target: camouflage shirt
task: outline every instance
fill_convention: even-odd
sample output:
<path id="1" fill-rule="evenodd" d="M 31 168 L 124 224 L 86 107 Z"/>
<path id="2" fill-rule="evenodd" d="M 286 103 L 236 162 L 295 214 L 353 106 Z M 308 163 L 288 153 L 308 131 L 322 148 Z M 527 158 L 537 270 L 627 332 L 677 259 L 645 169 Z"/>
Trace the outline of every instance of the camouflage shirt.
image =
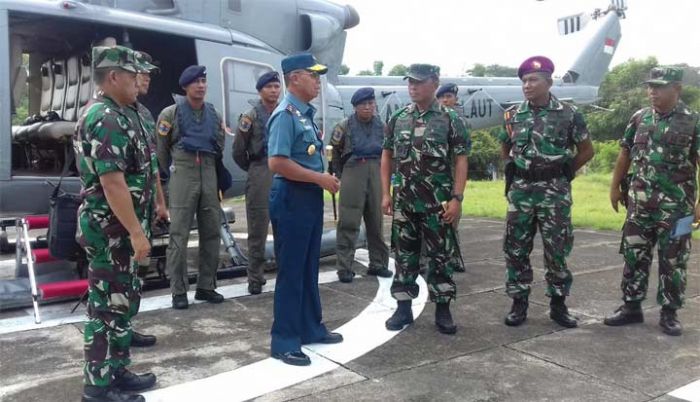
<path id="1" fill-rule="evenodd" d="M 154 162 L 152 168 L 155 175 L 158 170 L 156 138 L 155 127 L 155 121 L 149 109 L 139 102 L 136 102 L 135 104 L 124 109 L 130 119 L 136 128 L 140 128 L 141 132 L 147 140 L 149 148 L 149 152 Z M 155 203 L 156 189 L 156 184 L 154 179 L 153 183 L 153 187 L 151 191 L 152 203 Z"/>
<path id="2" fill-rule="evenodd" d="M 426 111 L 420 112 L 416 104 L 411 104 L 398 110 L 388 122 L 383 148 L 392 151 L 395 169 L 392 179 L 395 197 L 395 208 L 420 213 L 431 212 L 441 208 L 441 202 L 450 200 L 454 184 L 452 169 L 457 155 L 468 155 L 470 140 L 469 132 L 453 109 L 442 106 L 435 100 Z"/>
<path id="3" fill-rule="evenodd" d="M 692 111 L 680 101 L 672 111 L 663 116 L 649 107 L 637 111 L 631 118 L 620 143 L 622 147 L 629 150 L 632 165 L 631 197 L 636 206 L 649 209 L 661 209 L 669 211 L 678 211 L 688 215 L 692 212 L 696 195 L 696 168 L 700 155 L 700 125 L 698 113 Z"/>
<path id="4" fill-rule="evenodd" d="M 572 105 L 558 100 L 555 96 L 551 95 L 549 104 L 542 108 L 533 108 L 527 100 L 504 111 L 505 124 L 498 137 L 501 142 L 512 147 L 513 160 L 518 168 L 527 170 L 533 167 L 545 167 L 554 163 L 565 163 L 570 161 L 574 158 L 573 146 L 589 139 L 589 134 L 582 114 Z"/>
<path id="5" fill-rule="evenodd" d="M 85 236 L 84 223 L 90 226 L 91 230 L 89 236 L 93 236 L 98 233 L 110 238 L 124 237 L 128 234 L 108 205 L 99 176 L 113 172 L 122 172 L 131 195 L 134 209 L 144 231 L 148 236 L 152 192 L 154 188 L 155 171 L 157 167 L 146 138 L 136 124 L 130 120 L 128 108 L 122 108 L 108 96 L 103 96 L 90 106 L 78 123 L 74 144 L 81 181 L 83 201 L 79 211 L 80 226 L 78 235 L 82 241 L 91 242 Z"/>

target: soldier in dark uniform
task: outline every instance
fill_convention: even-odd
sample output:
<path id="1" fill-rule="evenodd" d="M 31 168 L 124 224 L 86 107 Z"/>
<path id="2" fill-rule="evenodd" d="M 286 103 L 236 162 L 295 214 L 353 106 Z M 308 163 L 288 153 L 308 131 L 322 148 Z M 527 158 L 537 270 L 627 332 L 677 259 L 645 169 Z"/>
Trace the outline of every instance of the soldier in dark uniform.
<path id="1" fill-rule="evenodd" d="M 132 335 L 131 318 L 139 308 L 141 283 L 137 275 L 138 261 L 148 256 L 152 194 L 157 166 L 144 132 L 135 126 L 125 110 L 137 100 L 136 74 L 143 70 L 130 49 L 121 46 L 92 48 L 93 78 L 102 93 L 89 107 L 78 123 L 74 143 L 82 189 L 83 201 L 78 213 L 78 242 L 85 250 L 88 262 L 89 293 L 87 302 L 88 320 L 84 328 L 85 353 L 83 402 L 120 401 L 143 402 L 144 396 L 125 393 L 150 388 L 156 383 L 156 377 L 151 373 L 136 375 L 125 368 L 130 364 L 130 347 Z"/>
<path id="2" fill-rule="evenodd" d="M 573 230 L 571 222 L 571 183 L 577 170 L 593 157 L 594 151 L 582 114 L 572 105 L 559 101 L 550 91 L 554 66 L 551 60 L 542 56 L 535 56 L 524 61 L 518 71 L 526 100 L 506 110 L 504 128 L 499 135 L 502 146 L 502 157 L 507 161 L 507 189 L 508 209 L 503 248 L 506 259 L 506 292 L 513 300 L 511 310 L 505 319 L 506 325 L 517 326 L 523 323 L 527 317 L 528 301 L 533 275 L 530 259 L 534 236 L 539 228 L 543 240 L 547 287 L 545 293 L 550 299 L 550 318 L 564 327 L 577 327 L 577 320 L 569 312 L 564 300 L 569 294 L 573 278 L 565 260 L 573 247 Z"/>
<path id="3" fill-rule="evenodd" d="M 236 135 L 233 144 L 233 159 L 243 170 L 247 171 L 246 193 L 245 197 L 248 238 L 247 237 L 249 263 L 247 271 L 248 277 L 248 290 L 250 294 L 260 294 L 266 281 L 264 277 L 265 249 L 269 223 L 269 194 L 272 181 L 272 174 L 269 169 L 267 155 L 267 123 L 272 112 L 277 107 L 281 88 L 278 72 L 273 71 L 264 74 L 257 80 L 256 87 L 260 98 L 254 107 L 242 114 L 239 119 Z"/>
<path id="4" fill-rule="evenodd" d="M 331 139 L 333 172 L 341 179 L 339 210 L 336 245 L 337 255 L 337 274 L 341 282 L 348 283 L 352 281 L 355 274 L 352 268 L 355 251 L 355 246 L 362 218 L 364 217 L 370 261 L 367 274 L 383 277 L 392 277 L 392 272 L 387 268 L 388 260 L 388 248 L 384 240 L 382 230 L 383 223 L 381 205 L 380 162 L 385 126 L 379 117 L 375 115 L 376 106 L 374 89 L 370 87 L 359 88 L 353 95 L 351 101 L 355 111 L 350 117 L 342 120 L 336 125 Z"/>
<path id="5" fill-rule="evenodd" d="M 682 335 L 682 327 L 676 311 L 683 306 L 687 277 L 686 271 L 691 247 L 691 222 L 700 220 L 700 204 L 697 200 L 697 168 L 700 161 L 700 115 L 689 109 L 680 99 L 683 70 L 678 67 L 657 67 L 652 70 L 646 83 L 651 105 L 638 111 L 632 116 L 620 142 L 621 148 L 613 174 L 610 193 L 612 205 L 616 212 L 620 201 L 628 208 L 620 248 L 625 263 L 621 285 L 624 304 L 603 321 L 608 326 L 619 326 L 644 321 L 641 305 L 646 296 L 654 245 L 658 244 L 659 259 L 657 301 L 662 306 L 659 323 L 664 333 L 674 336 Z M 621 185 L 631 167 L 629 194 L 621 194 Z"/>
<path id="6" fill-rule="evenodd" d="M 456 112 L 439 104 L 435 96 L 439 83 L 439 67 L 427 64 L 412 64 L 406 76 L 412 103 L 398 110 L 390 119 L 383 147 L 381 166 L 382 193 L 382 208 L 385 214 L 392 216 L 392 247 L 395 253 L 397 270 L 391 288 L 392 295 L 398 302 L 398 310 L 385 322 L 388 330 L 399 330 L 413 322 L 412 301 L 419 294 L 416 279 L 419 273 L 419 261 L 422 249 L 427 254 L 427 279 L 430 299 L 436 303 L 435 322 L 437 328 L 441 333 L 454 334 L 458 328 L 453 322 L 449 307 L 450 301 L 456 297 L 456 289 L 452 276 L 454 268 L 453 258 L 458 248 L 453 225 L 460 214 L 467 177 L 467 155 L 469 147 L 469 134 Z M 393 200 L 390 190 L 393 186 Z"/>
<path id="7" fill-rule="evenodd" d="M 274 296 L 274 319 L 271 331 L 271 356 L 291 365 L 311 365 L 310 358 L 301 351 L 301 345 L 313 343 L 337 343 L 343 340 L 340 334 L 329 332 L 322 323 L 322 319 L 318 280 L 321 238 L 323 225 L 323 189 L 335 193 L 340 188 L 338 179 L 323 171 L 323 145 L 318 127 L 314 121 L 315 109 L 309 102 L 320 94 L 320 75 L 327 71 L 326 67 L 319 64 L 309 52 L 286 57 L 281 62 L 287 88 L 287 93 L 270 118 L 268 125 L 268 161 L 270 169 L 275 174 L 270 195 L 270 216 L 273 229 L 275 255 L 278 271 Z"/>
<path id="8" fill-rule="evenodd" d="M 167 251 L 167 262 L 173 299 L 172 304 L 175 309 L 188 309 L 187 291 L 189 286 L 187 267 L 187 248 L 190 230 L 196 213 L 199 241 L 199 268 L 195 299 L 221 304 L 223 296 L 216 292 L 216 272 L 219 262 L 221 215 L 219 202 L 216 163 L 223 149 L 225 136 L 221 116 L 212 104 L 204 101 L 207 88 L 206 67 L 194 65 L 186 68 L 180 75 L 179 84 L 186 92 L 186 97 L 178 97 L 176 103 L 164 109 L 158 118 L 157 131 L 158 160 L 162 171 L 168 171 L 170 176 L 168 185 L 171 220 L 169 245 Z"/>

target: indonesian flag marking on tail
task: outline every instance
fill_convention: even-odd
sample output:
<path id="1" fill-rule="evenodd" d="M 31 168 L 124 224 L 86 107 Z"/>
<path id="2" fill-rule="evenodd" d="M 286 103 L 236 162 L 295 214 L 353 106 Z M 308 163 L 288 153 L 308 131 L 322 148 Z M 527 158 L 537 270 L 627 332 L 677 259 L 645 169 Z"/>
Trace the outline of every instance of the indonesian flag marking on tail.
<path id="1" fill-rule="evenodd" d="M 603 51 L 604 51 L 604 53 L 612 55 L 614 53 L 615 47 L 615 40 L 614 40 L 610 38 L 606 38 Z"/>

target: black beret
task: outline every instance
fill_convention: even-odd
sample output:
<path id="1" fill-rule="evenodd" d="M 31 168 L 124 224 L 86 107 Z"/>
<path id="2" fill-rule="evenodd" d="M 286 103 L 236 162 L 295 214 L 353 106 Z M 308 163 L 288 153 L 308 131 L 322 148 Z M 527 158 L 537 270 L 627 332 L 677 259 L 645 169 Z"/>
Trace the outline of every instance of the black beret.
<path id="1" fill-rule="evenodd" d="M 357 90 L 353 95 L 351 99 L 351 105 L 356 106 L 361 103 L 368 100 L 375 100 L 375 93 L 373 87 L 364 87 Z"/>
<path id="2" fill-rule="evenodd" d="M 184 70 L 181 75 L 179 79 L 179 85 L 184 88 L 197 79 L 201 77 L 206 77 L 206 67 L 198 65 L 191 65 Z"/>
<path id="3" fill-rule="evenodd" d="M 452 83 L 446 83 L 448 84 L 441 85 L 436 94 L 436 97 L 440 97 L 446 94 L 447 93 L 452 93 L 457 96 L 458 91 L 458 87 L 456 84 Z"/>
<path id="4" fill-rule="evenodd" d="M 259 77 L 256 84 L 256 89 L 258 92 L 266 85 L 271 82 L 280 82 L 279 78 L 279 74 L 275 71 L 271 71 L 266 73 Z"/>

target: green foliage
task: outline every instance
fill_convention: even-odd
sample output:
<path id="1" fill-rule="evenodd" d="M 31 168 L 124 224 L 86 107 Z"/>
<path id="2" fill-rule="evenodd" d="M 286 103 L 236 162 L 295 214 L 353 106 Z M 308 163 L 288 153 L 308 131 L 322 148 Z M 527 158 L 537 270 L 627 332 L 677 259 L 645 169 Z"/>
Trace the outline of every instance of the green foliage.
<path id="1" fill-rule="evenodd" d="M 490 162 L 497 168 L 500 162 L 500 145 L 494 134 L 498 129 L 491 130 L 493 131 L 481 130 L 471 131 L 472 149 L 469 156 L 469 178 L 475 180 L 491 179 L 488 170 L 488 166 Z"/>
<path id="2" fill-rule="evenodd" d="M 374 74 L 374 72 L 370 70 L 360 70 L 357 75 L 360 76 L 373 76 Z"/>
<path id="3" fill-rule="evenodd" d="M 406 65 L 401 64 L 397 64 L 390 69 L 387 75 L 390 76 L 404 76 L 407 74 L 408 68 Z"/>
<path id="4" fill-rule="evenodd" d="M 341 64 L 338 74 L 341 75 L 348 75 L 349 73 L 350 69 L 347 65 L 343 64 Z"/>
<path id="5" fill-rule="evenodd" d="M 466 71 L 467 74 L 476 77 L 517 77 L 517 68 L 513 67 L 503 66 L 498 64 L 494 64 L 486 66 L 476 62 L 472 68 Z"/>
<path id="6" fill-rule="evenodd" d="M 383 61 L 374 61 L 373 66 L 374 75 L 377 76 L 381 76 L 383 72 L 383 69 L 384 65 Z"/>
<path id="7" fill-rule="evenodd" d="M 592 161 L 587 166 L 591 172 L 600 173 L 610 173 L 614 167 L 620 149 L 618 141 L 610 140 L 608 141 L 594 141 L 593 146 L 595 151 L 595 155 Z"/>

